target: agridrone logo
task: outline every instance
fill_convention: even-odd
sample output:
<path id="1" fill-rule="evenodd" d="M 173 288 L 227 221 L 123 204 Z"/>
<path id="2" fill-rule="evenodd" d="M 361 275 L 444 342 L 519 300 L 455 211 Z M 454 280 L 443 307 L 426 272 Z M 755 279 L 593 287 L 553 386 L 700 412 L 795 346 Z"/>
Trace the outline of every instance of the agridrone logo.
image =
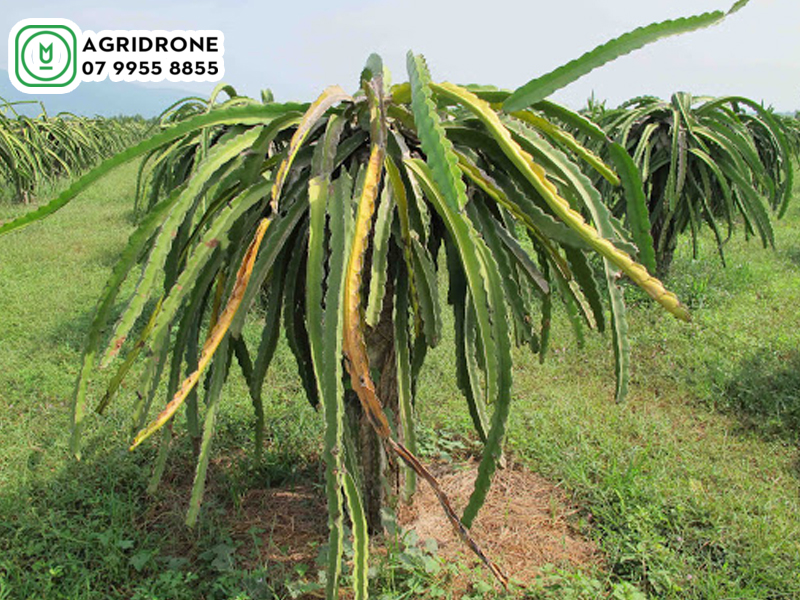
<path id="1" fill-rule="evenodd" d="M 79 30 L 71 21 L 61 19 L 37 20 L 30 19 L 20 22 L 13 28 L 9 37 L 9 57 L 13 57 L 9 72 L 13 84 L 21 91 L 31 93 L 64 93 L 76 88 L 79 82 L 77 65 Z"/>
<path id="2" fill-rule="evenodd" d="M 25 19 L 15 24 L 9 35 L 9 78 L 16 89 L 27 94 L 61 94 L 71 92 L 82 82 L 94 82 L 103 80 L 153 82 L 167 80 L 173 82 L 216 82 L 224 78 L 224 37 L 221 31 L 212 30 L 194 31 L 117 31 L 84 32 L 73 22 L 66 19 L 53 18 L 49 19 Z"/>

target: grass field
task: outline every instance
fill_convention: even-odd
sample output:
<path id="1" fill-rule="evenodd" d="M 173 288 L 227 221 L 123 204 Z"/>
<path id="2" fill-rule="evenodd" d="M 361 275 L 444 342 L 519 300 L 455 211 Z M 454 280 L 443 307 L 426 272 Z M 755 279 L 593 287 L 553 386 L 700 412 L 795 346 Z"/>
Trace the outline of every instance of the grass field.
<path id="1" fill-rule="evenodd" d="M 800 598 L 800 466 L 798 462 L 800 411 L 800 204 L 795 203 L 776 228 L 777 251 L 763 250 L 755 240 L 733 239 L 727 246 L 728 269 L 722 269 L 710 237 L 701 239 L 701 260 L 693 261 L 688 243 L 680 246 L 669 285 L 693 310 L 692 324 L 678 323 L 629 288 L 634 368 L 630 399 L 622 405 L 613 404 L 613 360 L 608 338 L 590 333 L 581 352 L 563 318 L 557 321 L 547 362 L 521 352 L 516 358 L 514 394 L 508 449 L 513 460 L 557 483 L 577 508 L 570 525 L 599 544 L 604 561 L 582 569 L 552 564 L 523 596 L 549 598 Z M 127 393 L 106 414 L 92 418 L 81 463 L 67 455 L 69 405 L 84 338 L 97 297 L 131 229 L 135 164 L 116 171 L 51 219 L 0 240 L 0 599 L 80 599 L 269 598 L 301 594 L 319 567 L 263 560 L 267 526 L 250 525 L 245 500 L 253 490 L 289 481 L 318 484 L 321 421 L 305 400 L 289 352 L 280 350 L 265 386 L 268 429 L 265 462 L 257 467 L 251 463 L 250 403 L 238 375 L 228 381 L 207 496 L 199 527 L 189 531 L 182 524 L 192 472 L 190 447 L 177 443 L 164 485 L 153 498 L 145 493 L 155 444 L 128 454 L 129 424 L 123 417 Z M 420 433 L 428 458 L 470 451 L 470 426 L 453 377 L 451 339 L 444 339 L 425 365 L 418 404 L 427 427 Z M 455 568 L 403 545 L 377 557 L 372 587 L 376 597 L 448 597 Z M 496 593 L 478 570 L 472 577 L 471 597 L 479 598 Z M 0 204 L 0 221 L 25 209 Z M 95 381 L 93 398 L 100 398 L 107 372 Z M 288 517 L 266 514 L 261 522 Z"/>

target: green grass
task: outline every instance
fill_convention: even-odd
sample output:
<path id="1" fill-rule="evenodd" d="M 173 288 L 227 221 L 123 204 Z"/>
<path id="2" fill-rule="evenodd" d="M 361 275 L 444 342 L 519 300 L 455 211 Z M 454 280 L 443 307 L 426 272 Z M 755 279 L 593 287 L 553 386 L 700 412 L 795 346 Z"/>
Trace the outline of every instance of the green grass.
<path id="1" fill-rule="evenodd" d="M 584 350 L 578 348 L 563 317 L 557 320 L 550 354 L 543 365 L 524 351 L 517 354 L 509 446 L 516 458 L 566 488 L 581 509 L 574 524 L 599 542 L 608 559 L 603 569 L 580 573 L 549 569 L 529 596 L 548 598 L 634 597 L 634 587 L 656 598 L 800 598 L 800 489 L 797 447 L 800 421 L 800 206 L 796 202 L 776 229 L 776 252 L 736 238 L 727 246 L 728 269 L 722 269 L 710 238 L 701 238 L 701 260 L 693 261 L 688 242 L 680 247 L 669 284 L 693 309 L 693 323 L 678 323 L 628 288 L 635 369 L 628 403 L 613 404 L 613 363 L 608 336 L 588 334 Z M 248 457 L 252 442 L 250 403 L 238 375 L 229 381 L 214 454 L 228 466 L 214 465 L 200 523 L 193 532 L 182 526 L 192 471 L 191 452 L 183 441 L 173 450 L 165 484 L 153 498 L 145 492 L 156 444 L 128 453 L 130 383 L 105 415 L 90 418 L 82 462 L 67 455 L 69 406 L 84 336 L 101 288 L 132 227 L 131 211 L 135 164 L 116 171 L 51 219 L 0 239 L 0 571 L 0 600 L 49 598 L 271 598 L 286 593 L 285 583 L 303 579 L 272 564 L 254 564 L 259 542 L 233 533 L 241 499 L 251 488 L 284 481 L 319 479 L 320 419 L 304 399 L 290 354 L 280 349 L 265 388 L 268 427 L 264 466 L 256 468 Z M 420 383 L 420 409 L 427 426 L 421 438 L 428 452 L 447 451 L 469 437 L 470 421 L 453 379 L 451 340 L 447 337 L 429 358 Z M 386 558 L 377 558 L 373 589 L 386 597 L 447 595 L 447 579 L 452 571 L 401 544 Z M 478 572 L 473 597 L 484 597 L 489 589 Z M 0 220 L 26 209 L 0 204 Z M 91 398 L 98 399 L 109 372 L 95 381 Z M 313 580 L 316 567 L 310 564 L 305 578 Z"/>

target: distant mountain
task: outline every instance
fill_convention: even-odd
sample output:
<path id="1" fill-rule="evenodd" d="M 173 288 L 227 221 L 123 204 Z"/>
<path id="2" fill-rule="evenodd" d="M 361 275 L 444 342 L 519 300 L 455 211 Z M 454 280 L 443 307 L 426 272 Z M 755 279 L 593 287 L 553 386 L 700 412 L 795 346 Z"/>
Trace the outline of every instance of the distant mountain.
<path id="1" fill-rule="evenodd" d="M 70 93 L 38 96 L 24 94 L 15 89 L 10 81 L 7 70 L 0 69 L 0 97 L 10 101 L 21 100 L 41 100 L 49 114 L 53 115 L 59 112 L 69 112 L 84 116 L 95 116 L 140 115 L 146 118 L 157 116 L 172 103 L 194 93 L 186 90 L 150 87 L 134 83 L 121 82 L 115 83 L 108 80 L 100 82 L 84 82 L 76 89 Z M 18 112 L 34 116 L 40 112 L 37 106 L 25 109 L 19 106 Z"/>

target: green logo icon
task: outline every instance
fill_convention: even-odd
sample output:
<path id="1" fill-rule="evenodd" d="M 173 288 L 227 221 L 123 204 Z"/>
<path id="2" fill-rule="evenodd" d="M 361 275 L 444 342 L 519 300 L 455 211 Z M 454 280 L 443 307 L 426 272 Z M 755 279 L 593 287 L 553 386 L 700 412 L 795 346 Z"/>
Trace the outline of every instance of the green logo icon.
<path id="1" fill-rule="evenodd" d="M 53 57 L 52 50 L 53 44 L 46 46 L 42 43 L 40 43 L 40 61 L 45 65 L 51 63 Z M 53 68 L 50 66 L 42 66 L 40 70 L 50 70 Z"/>
<path id="2" fill-rule="evenodd" d="M 81 33 L 60 19 L 54 19 L 49 22 L 40 22 L 31 19 L 19 24 L 12 33 L 14 63 L 12 81 L 17 89 L 31 93 L 64 93 L 76 87 L 79 82 L 78 75 L 78 38 Z"/>

